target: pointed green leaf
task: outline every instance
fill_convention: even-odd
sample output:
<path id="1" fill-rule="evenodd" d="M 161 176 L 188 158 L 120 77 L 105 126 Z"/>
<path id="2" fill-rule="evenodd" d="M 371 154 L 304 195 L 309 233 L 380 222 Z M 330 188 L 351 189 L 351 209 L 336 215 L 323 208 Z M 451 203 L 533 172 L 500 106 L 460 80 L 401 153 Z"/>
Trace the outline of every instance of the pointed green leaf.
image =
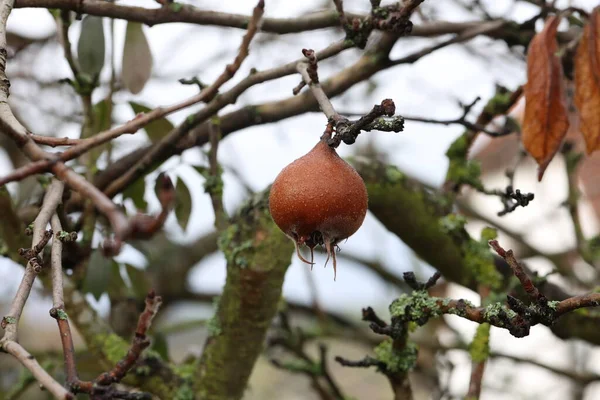
<path id="1" fill-rule="evenodd" d="M 78 56 L 79 66 L 82 72 L 94 78 L 99 75 L 104 65 L 105 53 L 105 43 L 103 22 L 101 17 L 87 15 L 82 19 L 81 32 L 78 43 L 78 48 L 77 52 Z"/>
<path id="2" fill-rule="evenodd" d="M 186 230 L 189 220 L 191 214 L 192 206 L 192 199 L 189 190 L 182 179 L 178 179 L 176 187 L 176 198 L 175 213 L 177 220 L 183 231 L 187 231 Z"/>
<path id="3" fill-rule="evenodd" d="M 134 295 L 138 299 L 144 299 L 148 293 L 150 289 L 151 285 L 149 278 L 145 270 L 137 268 L 129 264 L 125 264 L 126 270 L 130 280 L 131 284 L 131 289 Z"/>
<path id="4" fill-rule="evenodd" d="M 150 48 L 141 24 L 134 22 L 128 22 L 123 53 L 122 70 L 122 80 L 125 86 L 131 93 L 136 94 L 141 92 L 151 75 L 153 62 Z"/>
<path id="5" fill-rule="evenodd" d="M 174 129 L 173 124 L 169 120 L 165 118 L 161 118 L 150 123 L 144 127 L 145 130 L 150 140 L 154 143 L 161 139 Z M 129 102 L 132 109 L 136 115 L 140 113 L 147 113 L 152 111 L 152 109 L 138 103 L 133 102 Z"/>
<path id="6" fill-rule="evenodd" d="M 130 198 L 134 203 L 137 209 L 140 210 L 145 211 L 147 207 L 147 203 L 144 198 L 145 190 L 146 185 L 144 177 L 140 177 L 126 188 L 123 192 L 123 198 L 125 199 Z"/>
<path id="7" fill-rule="evenodd" d="M 112 259 L 104 256 L 100 250 L 96 249 L 92 253 L 88 262 L 87 271 L 82 287 L 83 293 L 91 293 L 97 301 L 100 297 L 107 289 L 111 279 L 112 271 L 111 267 Z"/>

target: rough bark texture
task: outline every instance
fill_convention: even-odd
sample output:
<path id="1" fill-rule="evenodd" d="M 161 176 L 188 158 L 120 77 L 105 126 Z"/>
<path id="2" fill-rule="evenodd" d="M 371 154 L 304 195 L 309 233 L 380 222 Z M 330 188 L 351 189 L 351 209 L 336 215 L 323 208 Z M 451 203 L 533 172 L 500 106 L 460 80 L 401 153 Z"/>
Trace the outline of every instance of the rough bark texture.
<path id="1" fill-rule="evenodd" d="M 469 279 L 463 267 L 463 257 L 459 248 L 452 237 L 440 230 L 439 219 L 448 213 L 450 203 L 446 201 L 442 195 L 429 191 L 421 184 L 407 177 L 395 167 L 371 160 L 366 161 L 355 159 L 352 163 L 364 179 L 367 186 L 369 197 L 369 209 L 386 228 L 395 234 L 411 248 L 420 258 L 441 271 L 446 279 L 469 286 Z"/>
<path id="2" fill-rule="evenodd" d="M 440 193 L 429 190 L 419 183 L 407 177 L 395 167 L 376 161 L 351 160 L 366 183 L 369 195 L 369 209 L 382 224 L 405 243 L 421 258 L 442 273 L 445 279 L 473 288 L 477 285 L 470 277 L 470 272 L 466 265 L 466 255 L 461 250 L 461 243 L 449 235 L 440 228 L 439 219 L 449 212 L 448 208 L 451 203 Z M 560 338 L 579 338 L 594 344 L 600 344 L 600 336 L 596 333 L 600 317 L 595 311 L 586 309 L 563 316 L 550 328 Z M 555 300 L 563 300 L 570 296 L 555 285 L 548 282 L 538 285 L 548 298 Z M 496 259 L 496 265 L 506 278 L 511 275 L 510 269 L 503 260 Z"/>
<path id="3" fill-rule="evenodd" d="M 227 280 L 218 304 L 217 311 L 210 324 L 211 337 L 207 341 L 196 374 L 196 397 L 207 400 L 241 399 L 254 365 L 263 348 L 263 341 L 280 302 L 282 285 L 293 251 L 292 241 L 284 235 L 274 223 L 268 211 L 268 192 L 263 192 L 243 207 L 220 238 L 220 246 L 227 258 Z"/>

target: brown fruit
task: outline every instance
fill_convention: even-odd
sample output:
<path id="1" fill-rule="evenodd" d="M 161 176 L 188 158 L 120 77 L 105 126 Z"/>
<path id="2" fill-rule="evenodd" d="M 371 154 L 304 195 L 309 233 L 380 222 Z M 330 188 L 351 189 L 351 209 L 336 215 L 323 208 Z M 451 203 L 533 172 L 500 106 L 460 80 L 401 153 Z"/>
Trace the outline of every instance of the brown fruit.
<path id="1" fill-rule="evenodd" d="M 275 222 L 282 231 L 294 241 L 298 257 L 305 262 L 313 265 L 313 250 L 316 245 L 325 245 L 328 255 L 327 262 L 332 256 L 334 271 L 334 281 L 336 274 L 336 265 L 335 248 L 338 243 L 355 233 L 362 224 L 366 215 L 368 198 L 365 184 L 355 169 L 338 156 L 337 152 L 327 144 L 327 136 L 325 135 L 309 153 L 285 167 L 276 178 L 271 189 L 269 201 L 271 214 Z M 311 262 L 307 261 L 300 254 L 298 247 L 307 244 L 311 252 Z"/>

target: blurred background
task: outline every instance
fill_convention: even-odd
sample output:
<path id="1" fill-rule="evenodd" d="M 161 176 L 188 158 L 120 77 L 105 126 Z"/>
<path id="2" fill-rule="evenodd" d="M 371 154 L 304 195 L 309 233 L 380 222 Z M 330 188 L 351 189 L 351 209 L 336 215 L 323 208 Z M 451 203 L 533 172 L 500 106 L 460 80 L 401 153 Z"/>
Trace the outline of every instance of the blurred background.
<path id="1" fill-rule="evenodd" d="M 170 159 L 146 178 L 145 200 L 149 214 L 161 210 L 153 189 L 159 171 L 183 180 L 191 192 L 192 210 L 185 230 L 171 214 L 162 234 L 148 242 L 127 245 L 117 258 L 122 279 L 135 281 L 136 272 L 161 265 L 167 281 L 170 267 L 184 272 L 185 282 L 159 314 L 152 331 L 164 339 L 170 356 L 176 361 L 201 351 L 207 332 L 205 323 L 214 313 L 210 299 L 220 291 L 225 281 L 225 257 L 217 250 L 210 199 L 194 166 L 207 166 L 206 148 L 192 148 Z M 500 84 L 512 90 L 526 82 L 526 61 L 523 48 L 480 36 L 468 42 L 439 49 L 416 62 L 387 69 L 331 100 L 340 113 L 365 113 L 386 97 L 394 100 L 398 115 L 444 120 L 461 117 L 464 105 L 481 96 L 470 115 L 475 117 Z M 329 355 L 358 359 L 371 352 L 378 338 L 367 333 L 366 324 L 360 321 L 362 307 L 372 306 L 381 317 L 388 317 L 387 306 L 405 289 L 373 272 L 373 265 L 397 277 L 410 270 L 423 280 L 436 272 L 369 214 L 362 228 L 339 247 L 337 281 L 330 266 L 324 269 L 325 255 L 319 251 L 313 271 L 293 257 L 283 288 L 284 298 L 299 309 L 317 304 L 320 308 L 364 328 L 365 334 L 319 338 L 329 346 Z M 502 188 L 508 183 L 504 171 L 516 163 L 514 187 L 536 194 L 533 204 L 500 218 L 495 214 L 502 209 L 498 198 L 465 192 L 459 206 L 469 219 L 468 230 L 477 236 L 484 225 L 498 226 L 504 248 L 514 247 L 532 269 L 544 276 L 557 268 L 547 256 L 568 254 L 575 246 L 572 222 L 564 203 L 569 191 L 564 162 L 559 156 L 550 165 L 542 183 L 538 182 L 534 160 L 520 156 L 517 135 L 500 139 L 478 138 L 471 155 L 483 161 L 486 187 Z M 546 327 L 536 326 L 526 338 L 516 339 L 503 330 L 492 328 L 491 344 L 494 355 L 486 367 L 482 399 L 600 399 L 598 349 L 582 341 L 557 339 Z M 72 75 L 58 40 L 55 19 L 45 9 L 15 9 L 7 26 L 17 45 L 6 70 L 11 81 L 11 104 L 17 116 L 32 132 L 47 136 L 79 138 L 83 116 L 80 100 L 71 87 L 58 81 Z M 121 125 L 135 116 L 129 101 L 151 108 L 176 103 L 198 92 L 196 86 L 179 84 L 178 79 L 197 76 L 204 82 L 212 82 L 235 56 L 244 30 L 174 23 L 143 27 L 153 55 L 153 76 L 137 96 L 116 87 L 112 126 Z M 284 166 L 311 150 L 327 123 L 322 113 L 308 113 L 276 123 L 251 127 L 231 134 L 220 142 L 218 158 L 224 169 L 224 199 L 227 210 L 232 214 L 248 196 L 267 187 Z M 340 156 L 361 155 L 380 158 L 430 187 L 438 187 L 443 183 L 448 163 L 444 152 L 465 127 L 407 121 L 402 133 L 373 132 L 361 134 L 354 145 L 339 147 Z M 418 398 L 462 398 L 468 389 L 471 361 L 463 346 L 470 342 L 477 325 L 453 316 L 428 324 L 415 334 L 421 345 L 419 367 L 412 380 Z M 226 87 L 231 87 L 253 68 L 263 70 L 301 58 L 301 48 L 321 49 L 344 36 L 340 28 L 332 28 L 296 34 L 258 34 L 239 73 Z M 426 0 L 411 20 L 417 25 L 425 21 L 476 21 L 488 16 L 523 22 L 538 14 L 539 7 L 527 1 Z M 61 352 L 56 324 L 48 315 L 51 299 L 38 283 L 21 319 L 20 342 L 33 354 L 50 356 Z M 263 356 L 254 371 L 246 399 L 318 399 L 307 378 L 274 368 Z M 345 392 L 358 399 L 385 399 L 391 396 L 385 377 L 372 370 L 343 368 L 332 360 L 329 367 Z M 287 98 L 300 79 L 297 74 L 252 87 L 224 112 L 250 104 Z M 591 158 L 581 172 L 583 197 L 580 202 L 584 233 L 588 238 L 600 231 L 594 205 L 598 171 Z M 333 7 L 332 1 L 314 0 L 300 2 L 266 0 L 265 17 L 294 17 Z M 0 314 L 7 310 L 24 268 L 6 258 L 0 258 Z M 101 158 L 100 168 L 150 141 L 145 131 L 117 138 L 110 159 Z M 254 1 L 184 1 L 204 9 L 250 15 Z M 318 64 L 322 81 L 359 58 L 363 50 L 352 49 Z M 405 37 L 396 43 L 390 58 L 402 57 L 450 36 L 431 38 Z M 19 207 L 26 207 L 40 187 L 36 178 L 8 186 Z M 0 136 L 0 174 L 5 176 L 22 157 L 5 136 Z M 117 306 L 106 291 L 92 287 L 86 298 L 107 320 Z M 0 391 L 6 393 L 20 376 L 14 360 L 0 354 Z M 114 20 L 114 49 L 107 43 L 107 57 L 113 57 L 119 74 L 127 21 Z M 445 284 L 446 296 L 480 302 L 476 293 L 453 284 Z M 574 271 L 582 282 L 594 282 L 597 270 L 582 262 Z M 367 13 L 371 9 L 368 0 L 345 0 L 345 11 Z M 301 312 L 291 314 L 291 323 L 313 330 L 318 323 Z M 101 76 L 102 87 L 94 92 L 94 104 L 107 96 L 110 70 L 105 68 Z M 555 7 L 577 6 L 589 11 L 598 3 L 592 0 L 558 1 Z M 131 0 L 118 3 L 152 8 L 160 5 L 150 0 Z M 68 32 L 72 43 L 77 43 L 81 23 L 76 20 Z M 167 117 L 175 125 L 181 123 L 192 110 L 186 110 Z M 133 200 L 116 197 L 133 214 L 135 207 Z M 559 274 L 548 278 L 565 285 Z M 518 105 L 512 114 L 518 119 L 522 111 Z M 94 243 L 101 243 L 101 232 L 96 232 Z M 35 398 L 31 388 L 22 398 Z M 439 341 L 429 340 L 435 330 Z M 318 354 L 315 342 L 309 351 Z M 105 18 L 105 31 L 112 23 Z"/>

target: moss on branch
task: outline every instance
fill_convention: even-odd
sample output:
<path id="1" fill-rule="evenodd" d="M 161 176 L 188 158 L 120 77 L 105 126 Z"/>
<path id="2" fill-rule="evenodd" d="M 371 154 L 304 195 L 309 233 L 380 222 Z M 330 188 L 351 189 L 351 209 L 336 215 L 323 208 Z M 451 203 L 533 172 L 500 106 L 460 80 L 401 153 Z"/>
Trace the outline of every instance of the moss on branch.
<path id="1" fill-rule="evenodd" d="M 207 341 L 196 372 L 196 397 L 208 400 L 225 399 L 232 400 L 242 398 L 254 365 L 262 350 L 264 338 L 279 304 L 284 277 L 293 252 L 293 244 L 277 227 L 272 220 L 268 210 L 268 190 L 249 201 L 241 210 L 222 234 L 219 243 L 227 261 L 227 278 L 212 325 L 219 328 L 212 330 L 212 335 Z"/>
<path id="2" fill-rule="evenodd" d="M 492 261 L 505 279 L 502 288 L 506 286 L 513 273 L 504 261 L 497 258 L 488 258 L 492 255 L 482 243 L 494 232 L 482 231 L 482 241 L 477 241 L 470 237 L 457 220 L 451 235 L 447 229 L 452 228 L 449 220 L 442 220 L 450 213 L 454 195 L 429 190 L 421 184 L 409 178 L 396 168 L 380 162 L 369 160 L 351 159 L 350 161 L 365 180 L 369 194 L 369 209 L 389 231 L 395 234 L 426 262 L 441 272 L 446 279 L 474 289 L 480 281 L 482 270 L 489 284 L 499 277 L 493 269 Z M 575 312 L 567 314 L 558 319 L 551 328 L 556 335 L 562 338 L 579 338 L 595 344 L 600 344 L 600 336 L 596 335 L 600 313 L 590 309 L 587 313 Z M 539 287 L 552 300 L 564 300 L 568 295 L 556 286 L 546 282 Z"/>

